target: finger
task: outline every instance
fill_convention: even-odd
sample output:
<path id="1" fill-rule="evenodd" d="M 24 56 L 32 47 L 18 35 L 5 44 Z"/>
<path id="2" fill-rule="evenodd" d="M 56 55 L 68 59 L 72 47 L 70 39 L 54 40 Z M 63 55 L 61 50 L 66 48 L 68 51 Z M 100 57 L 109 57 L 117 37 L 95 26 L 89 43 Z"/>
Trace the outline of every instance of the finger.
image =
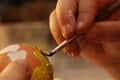
<path id="1" fill-rule="evenodd" d="M 88 27 L 92 27 L 91 26 L 95 20 L 94 20 L 96 16 L 102 12 L 106 9 L 117 0 L 80 0 L 79 2 L 79 6 L 78 10 L 79 8 L 78 12 L 77 27 L 77 29 L 78 33 L 85 32 L 90 28 Z"/>
<path id="2" fill-rule="evenodd" d="M 54 11 L 53 11 L 50 16 L 50 26 L 51 32 L 53 35 L 53 36 L 58 44 L 59 44 L 65 40 L 61 33 L 60 26 L 59 28 L 58 21 L 56 16 L 56 12 Z M 68 45 L 68 46 L 64 48 L 64 52 L 70 55 L 71 56 L 76 56 L 80 54 L 80 48 L 78 44 L 76 43 L 78 42 L 75 42 Z"/>
<path id="3" fill-rule="evenodd" d="M 87 35 L 87 39 L 92 41 L 103 42 L 120 42 L 120 21 L 110 21 L 108 22 L 101 22 L 94 24 L 92 28 L 88 31 Z"/>
<path id="4" fill-rule="evenodd" d="M 14 62 L 13 62 L 6 67 L 1 73 L 0 76 L 0 80 L 28 80 L 28 64 L 23 60 L 19 60 Z"/>
<path id="5" fill-rule="evenodd" d="M 56 8 L 56 12 L 58 20 L 58 22 L 60 26 L 61 32 L 62 30 L 62 36 L 63 34 L 64 38 L 69 38 L 75 34 L 76 32 L 76 27 L 75 29 L 76 25 L 75 14 L 76 13 L 77 3 L 78 0 L 58 0 L 57 7 Z"/>
<path id="6" fill-rule="evenodd" d="M 79 0 L 79 6 L 78 10 L 79 8 L 78 13 L 77 26 L 77 32 L 79 33 L 84 32 L 88 30 L 88 26 L 89 27 L 93 24 L 95 16 L 96 16 L 97 8 L 97 1 L 95 0 Z"/>
<path id="7" fill-rule="evenodd" d="M 50 23 L 50 29 L 53 36 L 57 43 L 59 44 L 63 41 L 65 40 L 63 36 L 62 37 L 61 32 L 58 22 L 56 15 L 56 11 L 55 10 L 51 13 L 50 17 L 50 21 L 49 19 Z"/>

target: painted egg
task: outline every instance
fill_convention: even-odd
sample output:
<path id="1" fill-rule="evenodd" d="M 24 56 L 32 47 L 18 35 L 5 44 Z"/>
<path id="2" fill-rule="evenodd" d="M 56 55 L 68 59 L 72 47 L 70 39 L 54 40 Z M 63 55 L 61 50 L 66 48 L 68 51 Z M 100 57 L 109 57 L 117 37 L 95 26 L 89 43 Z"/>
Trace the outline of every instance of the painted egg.
<path id="1" fill-rule="evenodd" d="M 24 44 L 18 44 L 14 45 L 11 45 L 5 48 L 0 51 L 0 73 L 9 63 L 18 59 L 24 59 L 29 63 L 30 67 L 30 72 L 31 80 L 53 80 L 53 72 L 52 67 L 47 57 L 46 57 L 42 54 L 41 53 L 40 47 L 39 49 L 37 46 L 32 46 Z"/>

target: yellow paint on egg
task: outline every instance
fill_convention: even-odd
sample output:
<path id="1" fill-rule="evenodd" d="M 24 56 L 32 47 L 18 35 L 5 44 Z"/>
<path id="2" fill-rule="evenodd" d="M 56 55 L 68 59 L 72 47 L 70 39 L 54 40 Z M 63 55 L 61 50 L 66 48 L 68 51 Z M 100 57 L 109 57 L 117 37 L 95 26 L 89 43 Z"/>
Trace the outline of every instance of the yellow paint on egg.
<path id="1" fill-rule="evenodd" d="M 34 54 L 39 60 L 43 62 L 43 66 L 38 66 L 34 69 L 33 74 L 31 80 L 51 80 L 53 77 L 50 75 L 53 74 L 52 66 L 51 65 L 48 59 L 47 58 L 46 59 L 44 55 L 37 53 L 39 52 L 34 52 Z M 39 49 L 37 46 L 36 49 Z"/>

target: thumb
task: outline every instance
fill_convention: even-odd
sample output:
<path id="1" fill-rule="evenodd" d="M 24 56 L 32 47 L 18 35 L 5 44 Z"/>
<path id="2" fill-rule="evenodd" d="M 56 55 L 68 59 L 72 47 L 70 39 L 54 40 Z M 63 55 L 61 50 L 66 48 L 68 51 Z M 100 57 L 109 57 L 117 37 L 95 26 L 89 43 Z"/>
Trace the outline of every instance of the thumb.
<path id="1" fill-rule="evenodd" d="M 0 76 L 0 80 L 28 80 L 28 63 L 24 60 L 18 60 L 16 61 L 11 63 L 1 72 Z"/>
<path id="2" fill-rule="evenodd" d="M 92 41 L 101 42 L 120 42 L 120 21 L 111 21 L 107 22 L 101 22 L 95 23 L 91 29 L 87 32 L 87 36 L 86 36 L 88 40 Z"/>

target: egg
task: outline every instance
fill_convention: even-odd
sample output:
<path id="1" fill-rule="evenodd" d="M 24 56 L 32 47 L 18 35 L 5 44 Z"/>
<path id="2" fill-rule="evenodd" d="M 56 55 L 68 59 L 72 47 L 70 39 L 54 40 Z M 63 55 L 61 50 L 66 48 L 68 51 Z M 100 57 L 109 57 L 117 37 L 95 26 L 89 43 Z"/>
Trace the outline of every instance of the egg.
<path id="1" fill-rule="evenodd" d="M 42 53 L 41 55 L 41 51 L 39 47 L 35 46 L 33 46 L 25 44 L 17 44 L 15 45 L 11 45 L 5 48 L 0 51 L 0 72 L 10 63 L 18 59 L 25 59 L 28 63 L 30 67 L 30 80 L 53 80 L 53 70 L 51 65 L 47 57 L 45 57 Z"/>

